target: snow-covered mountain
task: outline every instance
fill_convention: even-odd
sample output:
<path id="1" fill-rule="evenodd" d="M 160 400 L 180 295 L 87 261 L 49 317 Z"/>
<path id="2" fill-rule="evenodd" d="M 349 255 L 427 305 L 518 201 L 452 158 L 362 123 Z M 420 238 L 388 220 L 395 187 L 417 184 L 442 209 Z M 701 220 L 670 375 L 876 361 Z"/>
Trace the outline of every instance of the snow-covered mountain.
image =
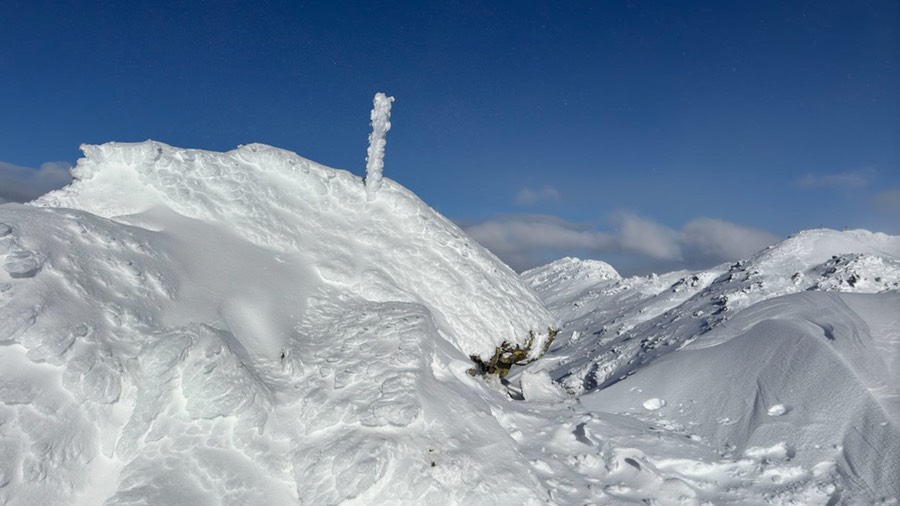
<path id="1" fill-rule="evenodd" d="M 370 199 L 362 179 L 268 146 L 250 144 L 224 154 L 146 143 L 85 146 L 73 184 L 27 205 L 0 205 L 0 504 L 622 504 L 805 504 L 868 503 L 900 496 L 898 373 L 900 337 L 900 238 L 865 232 L 807 231 L 735 265 L 642 278 L 622 278 L 605 262 L 564 259 L 519 276 L 399 184 L 385 178 Z M 531 364 L 514 368 L 507 378 L 473 375 L 473 355 L 487 361 L 503 345 L 527 348 Z"/>
<path id="2" fill-rule="evenodd" d="M 856 293 L 883 293 L 900 291 L 900 237 L 859 230 L 843 232 L 810 229 L 762 251 L 746 260 L 698 272 L 675 272 L 660 276 L 620 278 L 611 267 L 601 262 L 564 259 L 523 273 L 523 277 L 540 293 L 550 308 L 566 325 L 568 331 L 561 334 L 551 358 L 559 364 L 552 370 L 574 394 L 617 382 L 657 358 L 710 331 L 741 311 L 755 304 L 778 296 L 807 291 L 836 291 Z"/>
<path id="3" fill-rule="evenodd" d="M 723 455 L 744 455 L 770 452 L 811 474 L 833 466 L 848 486 L 872 500 L 900 495 L 900 237 L 862 231 L 813 230 L 802 232 L 743 261 L 704 271 L 622 279 L 601 262 L 564 259 L 522 274 L 566 325 L 545 359 L 529 368 L 544 371 L 591 409 L 644 416 L 653 423 L 720 449 Z"/>

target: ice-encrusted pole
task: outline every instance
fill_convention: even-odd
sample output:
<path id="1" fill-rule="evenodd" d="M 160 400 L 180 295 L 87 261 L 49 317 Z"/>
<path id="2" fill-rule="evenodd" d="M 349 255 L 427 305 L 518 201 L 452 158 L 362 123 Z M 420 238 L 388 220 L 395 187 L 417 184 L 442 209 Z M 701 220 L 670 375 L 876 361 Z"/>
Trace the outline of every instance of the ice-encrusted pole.
<path id="1" fill-rule="evenodd" d="M 371 112 L 371 121 L 372 131 L 369 136 L 369 145 L 366 160 L 366 176 L 365 181 L 367 196 L 367 201 L 373 201 L 377 192 L 381 185 L 384 162 L 384 151 L 386 143 L 385 134 L 391 128 L 390 117 L 390 109 L 395 97 L 387 97 L 384 93 L 378 92 L 374 98 L 374 106 Z"/>

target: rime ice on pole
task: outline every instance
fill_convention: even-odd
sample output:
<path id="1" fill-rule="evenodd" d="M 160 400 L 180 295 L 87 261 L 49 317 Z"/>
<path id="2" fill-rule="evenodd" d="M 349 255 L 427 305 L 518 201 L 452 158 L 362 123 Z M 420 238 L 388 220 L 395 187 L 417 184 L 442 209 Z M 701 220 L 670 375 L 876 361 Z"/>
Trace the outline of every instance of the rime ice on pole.
<path id="1" fill-rule="evenodd" d="M 369 144 L 366 161 L 366 181 L 367 201 L 374 201 L 376 193 L 381 185 L 383 167 L 384 150 L 386 142 L 385 135 L 391 126 L 390 119 L 390 109 L 395 97 L 388 97 L 383 93 L 378 92 L 374 98 L 374 106 L 371 112 L 371 121 L 372 131 L 369 136 Z"/>

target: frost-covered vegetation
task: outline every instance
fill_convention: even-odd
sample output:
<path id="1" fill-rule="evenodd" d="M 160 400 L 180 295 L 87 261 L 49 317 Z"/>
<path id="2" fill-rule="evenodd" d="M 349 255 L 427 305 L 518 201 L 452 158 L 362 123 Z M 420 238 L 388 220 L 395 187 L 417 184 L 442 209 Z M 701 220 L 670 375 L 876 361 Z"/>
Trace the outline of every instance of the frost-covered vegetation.
<path id="1" fill-rule="evenodd" d="M 533 331 L 529 331 L 529 335 L 524 344 L 512 344 L 506 340 L 496 347 L 490 358 L 484 359 L 477 355 L 470 355 L 471 360 L 475 363 L 475 367 L 469 370 L 470 374 L 475 375 L 495 374 L 501 378 L 505 377 L 513 366 L 523 366 L 540 358 L 547 352 L 559 331 L 548 328 L 546 336 L 543 340 L 543 345 L 535 346 L 536 337 Z M 535 351 L 540 349 L 539 354 Z"/>

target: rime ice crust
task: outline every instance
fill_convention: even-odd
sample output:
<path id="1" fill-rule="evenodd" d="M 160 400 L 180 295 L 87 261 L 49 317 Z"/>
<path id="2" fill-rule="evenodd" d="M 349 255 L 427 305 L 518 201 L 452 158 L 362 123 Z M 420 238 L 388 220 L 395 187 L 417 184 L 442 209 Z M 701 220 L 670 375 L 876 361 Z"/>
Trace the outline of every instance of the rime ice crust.
<path id="1" fill-rule="evenodd" d="M 372 131 L 369 136 L 369 145 L 366 160 L 366 183 L 367 200 L 371 201 L 375 199 L 376 194 L 381 185 L 384 162 L 384 154 L 386 142 L 385 136 L 391 127 L 390 118 L 391 104 L 395 97 L 388 97 L 383 93 L 376 93 L 373 102 L 374 107 L 371 113 L 371 121 Z"/>

